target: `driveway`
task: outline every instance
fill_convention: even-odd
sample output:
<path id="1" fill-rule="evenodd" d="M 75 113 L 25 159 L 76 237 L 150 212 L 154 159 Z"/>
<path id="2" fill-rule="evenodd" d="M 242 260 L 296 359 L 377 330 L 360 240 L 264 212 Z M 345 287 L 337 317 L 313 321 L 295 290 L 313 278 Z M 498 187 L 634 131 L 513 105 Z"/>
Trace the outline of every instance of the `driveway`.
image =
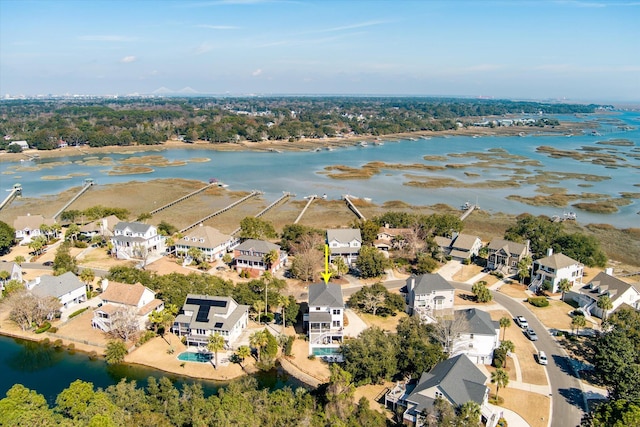
<path id="1" fill-rule="evenodd" d="M 366 323 L 354 312 L 350 309 L 345 309 L 345 314 L 348 320 L 348 325 L 344 327 L 344 335 L 350 337 L 356 337 L 363 331 L 368 328 L 367 327 Z"/>

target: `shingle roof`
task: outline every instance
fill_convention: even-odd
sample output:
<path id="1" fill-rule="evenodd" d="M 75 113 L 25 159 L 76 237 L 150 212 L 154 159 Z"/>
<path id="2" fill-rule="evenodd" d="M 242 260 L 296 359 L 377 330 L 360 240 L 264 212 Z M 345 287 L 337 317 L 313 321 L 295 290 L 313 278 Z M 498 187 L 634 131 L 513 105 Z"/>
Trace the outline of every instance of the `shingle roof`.
<path id="1" fill-rule="evenodd" d="M 100 296 L 103 301 L 133 306 L 137 306 L 141 299 L 146 287 L 139 283 L 134 284 L 134 285 L 116 282 L 109 282 L 107 288 Z M 154 294 L 155 296 L 155 292 L 151 291 Z"/>
<path id="2" fill-rule="evenodd" d="M 412 276 L 407 279 L 407 287 L 409 290 L 410 286 L 411 280 L 415 279 L 416 283 L 415 284 L 414 293 L 418 295 L 428 294 L 433 291 L 446 290 L 454 290 L 455 288 L 446 280 L 442 276 L 438 274 L 432 274 L 428 273 L 417 277 Z"/>
<path id="3" fill-rule="evenodd" d="M 579 263 L 579 262 L 561 253 L 559 253 L 534 261 L 539 265 L 552 268 L 557 269 L 568 267 Z"/>
<path id="4" fill-rule="evenodd" d="M 133 233 L 144 234 L 153 226 L 151 225 L 139 222 L 128 222 L 122 221 L 114 226 L 114 231 L 123 231 L 128 227 Z"/>
<path id="5" fill-rule="evenodd" d="M 327 229 L 327 241 L 329 242 L 334 240 L 343 243 L 348 243 L 355 240 L 362 242 L 361 234 L 360 229 Z"/>
<path id="6" fill-rule="evenodd" d="M 233 298 L 229 297 L 214 296 L 194 294 L 188 294 L 185 302 L 179 314 L 176 318 L 176 322 L 187 323 L 191 329 L 217 330 L 230 331 L 241 318 L 249 309 L 249 305 L 239 305 Z M 190 316 L 184 313 L 188 311 L 193 312 Z"/>
<path id="7" fill-rule="evenodd" d="M 456 318 L 464 318 L 468 325 L 466 332 L 481 335 L 489 335 L 496 336 L 496 330 L 500 328 L 498 322 L 492 321 L 489 314 L 481 310 L 470 308 L 471 309 L 457 310 L 454 314 Z"/>
<path id="8" fill-rule="evenodd" d="M 319 283 L 317 284 L 313 284 L 309 286 L 309 306 L 343 307 L 344 307 L 344 303 L 341 286 L 333 283 Z"/>
<path id="9" fill-rule="evenodd" d="M 492 239 L 487 248 L 491 250 L 496 250 L 504 249 L 506 253 L 521 254 L 525 251 L 527 245 L 525 244 L 510 241 L 502 239 L 496 239 Z"/>
<path id="10" fill-rule="evenodd" d="M 434 239 L 435 242 L 439 247 L 446 248 L 450 247 L 452 240 L 449 238 L 441 236 L 435 236 Z"/>
<path id="11" fill-rule="evenodd" d="M 612 301 L 614 301 L 630 288 L 633 287 L 638 293 L 638 288 L 604 272 L 601 272 L 593 278 L 589 283 L 588 286 L 595 289 L 597 286 L 601 289 L 606 290 L 609 292 Z"/>
<path id="12" fill-rule="evenodd" d="M 228 241 L 233 239 L 232 236 L 225 234 L 214 228 L 209 226 L 200 226 L 195 228 L 192 232 L 188 234 L 183 238 L 179 240 L 178 244 L 191 247 L 206 248 L 215 248 L 223 244 Z"/>
<path id="13" fill-rule="evenodd" d="M 32 289 L 33 293 L 39 296 L 52 296 L 58 298 L 79 288 L 84 288 L 85 284 L 80 281 L 77 276 L 70 272 L 67 272 L 59 276 L 44 275 L 40 277 L 40 282 L 35 284 Z"/>
<path id="14" fill-rule="evenodd" d="M 115 215 L 111 215 L 104 218 L 102 218 L 84 225 L 79 230 L 84 233 L 97 232 L 102 232 L 102 226 L 104 220 L 107 224 L 107 231 L 111 233 L 114 229 L 117 224 L 122 221 Z"/>
<path id="15" fill-rule="evenodd" d="M 49 218 L 44 218 L 44 216 L 37 214 L 39 215 L 31 215 L 19 216 L 14 220 L 13 224 L 13 228 L 17 230 L 22 230 L 27 229 L 31 230 L 35 229 L 39 229 L 41 225 L 45 224 L 50 226 L 56 223 L 55 219 Z"/>
<path id="16" fill-rule="evenodd" d="M 265 254 L 273 250 L 280 251 L 280 246 L 266 241 L 253 239 L 247 239 L 238 246 L 237 245 L 236 250 L 241 251 L 251 251 Z"/>
<path id="17" fill-rule="evenodd" d="M 463 234 L 459 234 L 455 239 L 451 245 L 454 248 L 461 249 L 466 251 L 470 251 L 479 239 L 479 237 L 470 235 Z"/>
<path id="18" fill-rule="evenodd" d="M 416 387 L 411 394 L 407 397 L 407 401 L 419 401 L 414 399 L 424 391 L 434 387 L 438 386 L 450 401 L 455 405 L 460 405 L 471 400 L 479 404 L 483 404 L 485 393 L 487 388 L 484 384 L 487 378 L 470 360 L 466 355 L 462 354 L 439 363 L 428 373 L 423 373 Z"/>

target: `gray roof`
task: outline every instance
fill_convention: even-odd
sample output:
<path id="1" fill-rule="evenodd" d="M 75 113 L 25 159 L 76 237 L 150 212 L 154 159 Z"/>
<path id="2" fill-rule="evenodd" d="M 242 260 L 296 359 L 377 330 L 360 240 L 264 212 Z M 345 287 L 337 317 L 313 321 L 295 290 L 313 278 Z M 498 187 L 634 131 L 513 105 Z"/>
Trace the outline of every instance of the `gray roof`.
<path id="1" fill-rule="evenodd" d="M 452 243 L 450 247 L 466 251 L 470 251 L 479 239 L 479 237 L 471 235 L 459 234 Z"/>
<path id="2" fill-rule="evenodd" d="M 636 288 L 631 284 L 625 282 L 604 272 L 601 272 L 593 278 L 587 286 L 586 291 L 591 290 L 595 291 L 597 287 L 602 291 L 607 291 L 609 294 L 612 301 L 614 301 L 630 288 L 634 287 L 638 293 L 638 288 Z"/>
<path id="3" fill-rule="evenodd" d="M 348 243 L 355 240 L 362 242 L 361 234 L 360 229 L 327 229 L 327 241 L 329 242 L 335 240 L 342 243 Z"/>
<path id="4" fill-rule="evenodd" d="M 326 311 L 320 311 L 318 312 L 314 311 L 310 311 L 309 314 L 309 320 L 308 318 L 309 323 L 319 323 L 323 322 L 326 323 L 330 323 L 332 318 L 332 314 Z"/>
<path id="5" fill-rule="evenodd" d="M 414 293 L 418 295 L 430 294 L 432 291 L 447 290 L 454 290 L 455 288 L 446 280 L 442 276 L 438 274 L 432 274 L 428 273 L 417 277 L 413 276 L 407 279 L 407 289 L 410 289 L 411 280 L 415 279 L 416 282 L 415 285 Z"/>
<path id="6" fill-rule="evenodd" d="M 194 294 L 188 294 L 185 303 L 175 321 L 181 323 L 188 323 L 191 329 L 217 330 L 230 331 L 233 327 L 249 309 L 249 305 L 240 305 L 231 297 L 214 296 Z M 190 317 L 184 313 L 191 310 L 193 313 Z"/>
<path id="7" fill-rule="evenodd" d="M 309 286 L 309 306 L 344 307 L 344 304 L 341 286 L 337 284 L 329 283 L 319 283 L 317 284 L 313 284 Z"/>
<path id="8" fill-rule="evenodd" d="M 466 355 L 462 354 L 439 363 L 428 373 L 423 373 L 417 385 L 410 395 L 407 397 L 407 401 L 422 404 L 425 396 L 419 393 L 437 386 L 454 405 L 460 405 L 468 401 L 474 401 L 479 404 L 483 404 L 485 393 L 487 388 L 484 384 L 488 378 L 471 361 Z"/>
<path id="9" fill-rule="evenodd" d="M 524 252 L 527 246 L 528 245 L 524 244 L 496 238 L 497 239 L 492 239 L 488 246 L 488 249 L 497 251 L 503 248 L 506 253 L 521 255 Z"/>
<path id="10" fill-rule="evenodd" d="M 490 315 L 484 311 L 473 308 L 468 309 L 455 311 L 455 318 L 461 317 L 465 319 L 468 326 L 466 332 L 473 334 L 484 335 L 489 335 L 496 336 L 496 330 L 499 330 L 499 323 L 491 320 Z"/>
<path id="11" fill-rule="evenodd" d="M 79 288 L 84 288 L 85 284 L 79 280 L 77 276 L 70 272 L 67 272 L 59 276 L 44 275 L 40 277 L 40 283 L 35 284 L 31 290 L 35 295 L 42 296 L 50 296 L 58 298 Z"/>
<path id="12" fill-rule="evenodd" d="M 281 247 L 279 245 L 271 243 L 266 241 L 254 239 L 247 239 L 235 248 L 236 250 L 246 252 L 251 252 L 263 254 L 267 254 L 272 250 L 280 251 Z"/>
<path id="13" fill-rule="evenodd" d="M 562 268 L 568 267 L 576 264 L 580 264 L 579 262 L 561 253 L 557 253 L 535 261 L 539 265 L 553 268 L 556 270 Z"/>
<path id="14" fill-rule="evenodd" d="M 141 234 L 145 234 L 149 229 L 151 225 L 139 222 L 128 222 L 122 221 L 114 226 L 114 231 L 123 231 L 128 227 L 132 232 Z"/>

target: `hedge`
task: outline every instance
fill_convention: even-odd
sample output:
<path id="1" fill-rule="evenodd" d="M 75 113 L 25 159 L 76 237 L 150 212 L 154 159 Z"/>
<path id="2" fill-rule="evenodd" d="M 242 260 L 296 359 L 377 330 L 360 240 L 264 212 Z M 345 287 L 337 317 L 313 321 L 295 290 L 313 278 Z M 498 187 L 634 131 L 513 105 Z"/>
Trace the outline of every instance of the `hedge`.
<path id="1" fill-rule="evenodd" d="M 532 305 L 538 307 L 545 307 L 549 306 L 549 301 L 545 298 L 547 297 L 530 297 L 529 299 L 528 297 L 528 302 Z"/>
<path id="2" fill-rule="evenodd" d="M 80 309 L 76 311 L 69 315 L 69 319 L 77 316 L 81 314 L 89 308 L 90 307 L 86 307 L 81 309 Z"/>
<path id="3" fill-rule="evenodd" d="M 41 327 L 35 330 L 36 335 L 37 334 L 40 334 L 45 332 L 51 328 L 51 324 L 49 322 L 45 322 Z"/>

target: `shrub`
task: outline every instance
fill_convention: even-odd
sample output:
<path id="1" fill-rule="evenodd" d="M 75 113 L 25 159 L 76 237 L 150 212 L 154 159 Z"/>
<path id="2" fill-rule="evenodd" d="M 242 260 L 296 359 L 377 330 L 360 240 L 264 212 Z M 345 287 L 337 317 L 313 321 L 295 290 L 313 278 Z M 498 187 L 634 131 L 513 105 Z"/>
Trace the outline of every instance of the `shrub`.
<path id="1" fill-rule="evenodd" d="M 87 248 L 88 246 L 88 244 L 86 242 L 78 240 L 76 240 L 74 246 L 77 248 Z"/>
<path id="2" fill-rule="evenodd" d="M 295 338 L 294 336 L 288 336 L 286 341 L 284 345 L 284 352 L 285 356 L 289 357 L 292 356 L 292 349 Z"/>
<path id="3" fill-rule="evenodd" d="M 106 360 L 108 364 L 114 364 L 121 363 L 124 359 L 128 352 L 126 346 L 124 342 L 119 340 L 113 340 L 108 342 L 105 350 L 105 354 Z"/>
<path id="4" fill-rule="evenodd" d="M 53 344 L 54 348 L 61 348 L 63 345 L 63 343 L 61 339 L 56 339 Z"/>
<path id="5" fill-rule="evenodd" d="M 500 418 L 498 421 L 497 426 L 500 427 L 508 427 L 508 424 L 506 419 L 504 418 Z"/>
<path id="6" fill-rule="evenodd" d="M 91 351 L 88 356 L 91 361 L 92 359 L 92 361 L 97 359 L 98 355 L 96 351 Z"/>
<path id="7" fill-rule="evenodd" d="M 48 347 L 50 345 L 50 341 L 49 338 L 45 338 L 39 342 L 44 346 Z"/>
<path id="8" fill-rule="evenodd" d="M 471 260 L 469 258 L 465 258 L 462 262 L 463 265 L 469 265 L 471 264 Z"/>
<path id="9" fill-rule="evenodd" d="M 527 301 L 532 305 L 538 307 L 545 307 L 549 306 L 549 301 L 544 297 L 529 297 Z"/>
<path id="10" fill-rule="evenodd" d="M 309 355 L 308 358 L 310 360 L 315 360 L 316 358 L 316 356 L 312 354 L 313 355 Z"/>
<path id="11" fill-rule="evenodd" d="M 157 335 L 152 331 L 145 331 L 140 338 L 137 344 L 137 346 L 140 346 L 152 339 Z"/>
<path id="12" fill-rule="evenodd" d="M 274 318 L 274 314 L 270 312 L 266 312 L 268 313 L 260 314 L 259 317 L 259 322 L 262 323 L 269 323 L 273 322 Z"/>
<path id="13" fill-rule="evenodd" d="M 506 359 L 506 352 L 503 348 L 499 348 L 495 350 L 494 349 L 494 354 L 493 365 L 497 368 L 501 368 L 504 366 Z"/>
<path id="14" fill-rule="evenodd" d="M 49 322 L 45 322 L 44 324 L 37 329 L 35 331 L 36 334 L 40 334 L 45 332 L 49 330 L 51 328 L 51 324 Z"/>
<path id="15" fill-rule="evenodd" d="M 80 309 L 76 311 L 69 315 L 69 319 L 70 319 L 77 316 L 81 314 L 89 308 L 90 307 L 87 307 Z"/>
<path id="16" fill-rule="evenodd" d="M 502 279 L 504 278 L 504 274 L 502 272 L 498 271 L 492 271 L 490 274 L 500 279 Z"/>

